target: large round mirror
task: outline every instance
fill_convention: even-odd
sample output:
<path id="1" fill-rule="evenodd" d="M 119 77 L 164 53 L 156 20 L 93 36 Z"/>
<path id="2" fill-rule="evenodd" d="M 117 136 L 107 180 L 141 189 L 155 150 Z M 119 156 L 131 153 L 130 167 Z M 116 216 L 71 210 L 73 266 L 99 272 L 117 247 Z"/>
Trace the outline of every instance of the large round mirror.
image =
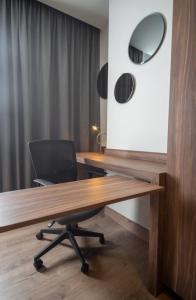
<path id="1" fill-rule="evenodd" d="M 125 103 L 129 101 L 133 95 L 135 87 L 135 80 L 131 73 L 123 73 L 118 79 L 115 86 L 115 90 L 114 93 L 116 101 L 120 103 Z"/>
<path id="2" fill-rule="evenodd" d="M 163 16 L 159 13 L 155 13 L 146 17 L 138 24 L 133 33 L 130 40 L 129 47 L 129 56 L 132 61 L 133 62 L 137 64 L 142 64 L 148 61 L 156 54 L 160 47 L 163 41 L 165 33 L 166 27 L 165 21 Z"/>
<path id="3" fill-rule="evenodd" d="M 108 63 L 106 63 L 101 69 L 98 75 L 97 84 L 97 90 L 100 97 L 104 99 L 107 99 L 108 89 Z"/>

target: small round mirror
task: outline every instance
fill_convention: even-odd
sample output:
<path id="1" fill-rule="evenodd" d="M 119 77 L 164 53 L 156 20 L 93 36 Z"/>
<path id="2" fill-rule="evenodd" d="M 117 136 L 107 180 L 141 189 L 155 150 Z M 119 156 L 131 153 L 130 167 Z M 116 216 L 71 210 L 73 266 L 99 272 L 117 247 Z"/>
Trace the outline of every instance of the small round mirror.
<path id="1" fill-rule="evenodd" d="M 114 93 L 116 101 L 120 103 L 125 103 L 129 101 L 133 95 L 135 87 L 135 80 L 132 74 L 128 73 L 123 73 L 118 79 L 115 86 L 115 90 Z"/>
<path id="2" fill-rule="evenodd" d="M 130 40 L 129 47 L 129 56 L 132 61 L 133 62 L 137 64 L 142 64 L 148 61 L 156 54 L 160 47 L 163 41 L 165 34 L 166 26 L 164 18 L 160 13 L 155 13 L 146 17 L 138 24 L 133 33 Z"/>
<path id="3" fill-rule="evenodd" d="M 100 97 L 104 99 L 107 99 L 108 91 L 108 63 L 106 63 L 101 69 L 98 75 L 97 84 L 97 90 Z"/>

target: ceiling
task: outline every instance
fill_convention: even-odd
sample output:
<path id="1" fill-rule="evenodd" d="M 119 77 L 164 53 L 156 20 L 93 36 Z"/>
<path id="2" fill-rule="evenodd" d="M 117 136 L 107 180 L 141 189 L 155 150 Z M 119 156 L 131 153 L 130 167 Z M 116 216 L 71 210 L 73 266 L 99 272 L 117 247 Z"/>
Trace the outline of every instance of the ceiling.
<path id="1" fill-rule="evenodd" d="M 37 0 L 49 6 L 50 6 L 66 13 L 87 23 L 94 26 L 99 28 L 102 29 L 107 23 L 108 22 L 109 0 Z"/>

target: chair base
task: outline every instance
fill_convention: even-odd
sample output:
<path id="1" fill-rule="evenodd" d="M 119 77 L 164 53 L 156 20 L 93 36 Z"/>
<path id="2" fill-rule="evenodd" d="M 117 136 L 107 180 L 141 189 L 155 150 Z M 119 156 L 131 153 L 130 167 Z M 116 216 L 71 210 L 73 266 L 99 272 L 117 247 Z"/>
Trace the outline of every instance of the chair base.
<path id="1" fill-rule="evenodd" d="M 42 269 L 43 267 L 43 262 L 40 258 L 45 254 L 51 250 L 63 241 L 63 240 L 68 239 L 70 242 L 77 255 L 80 259 L 82 264 L 81 268 L 81 272 L 86 273 L 84 274 L 88 273 L 89 267 L 81 251 L 75 238 L 76 236 L 87 237 L 98 237 L 101 244 L 105 243 L 104 235 L 101 233 L 94 232 L 79 228 L 77 224 L 73 225 L 68 225 L 64 228 L 46 229 L 40 230 L 40 232 L 36 234 L 36 236 L 38 240 L 42 240 L 43 238 L 44 233 L 49 234 L 54 234 L 58 236 L 53 240 L 37 254 L 34 258 L 34 266 L 38 271 Z"/>

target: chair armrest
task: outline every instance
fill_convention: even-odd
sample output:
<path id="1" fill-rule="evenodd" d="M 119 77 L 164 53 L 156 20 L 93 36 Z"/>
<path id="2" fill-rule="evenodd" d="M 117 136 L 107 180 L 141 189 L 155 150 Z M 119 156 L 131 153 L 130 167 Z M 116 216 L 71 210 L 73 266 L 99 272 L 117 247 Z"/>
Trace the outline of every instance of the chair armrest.
<path id="1" fill-rule="evenodd" d="M 50 181 L 43 179 L 36 179 L 32 181 L 42 186 L 44 186 L 53 185 L 54 183 Z"/>
<path id="2" fill-rule="evenodd" d="M 94 175 L 98 177 L 102 177 L 108 174 L 106 173 L 108 172 L 103 171 L 103 172 L 94 171 L 92 170 L 93 171 L 88 171 L 89 177 L 89 178 L 93 178 L 93 174 Z"/>

